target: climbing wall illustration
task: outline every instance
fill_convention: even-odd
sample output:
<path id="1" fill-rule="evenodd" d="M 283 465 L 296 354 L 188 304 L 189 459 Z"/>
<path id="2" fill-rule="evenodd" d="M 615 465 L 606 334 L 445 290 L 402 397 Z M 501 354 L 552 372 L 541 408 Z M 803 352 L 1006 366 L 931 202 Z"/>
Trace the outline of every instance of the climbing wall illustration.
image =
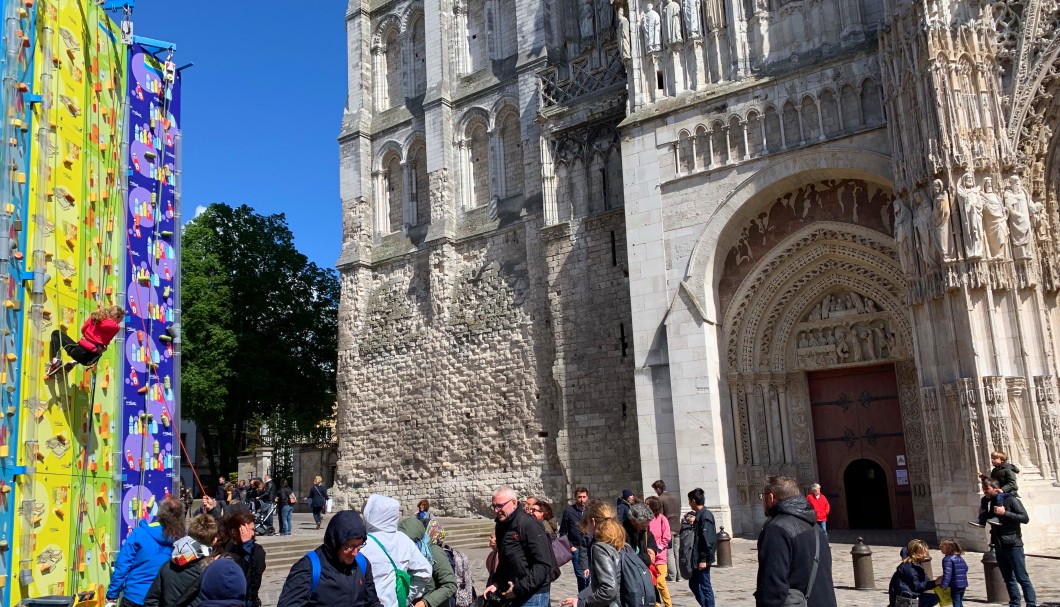
<path id="1" fill-rule="evenodd" d="M 22 324 L 23 290 L 17 278 L 21 273 L 26 231 L 23 213 L 27 203 L 32 123 L 31 108 L 36 27 L 36 12 L 21 4 L 12 2 L 4 5 L 3 14 L 6 23 L 15 25 L 5 29 L 5 37 L 1 40 L 3 84 L 0 88 L 0 104 L 4 109 L 0 137 L 7 145 L 0 146 L 0 165 L 7 167 L 7 171 L 0 171 L 0 190 L 3 194 L 3 205 L 0 209 L 0 285 L 4 304 L 0 314 L 0 458 L 0 604 L 11 604 L 11 573 L 15 565 L 12 558 L 16 519 L 15 485 L 16 475 L 20 470 L 16 465 L 18 445 L 16 441 L 20 412 L 20 384 L 17 372 L 22 341 Z"/>
<path id="2" fill-rule="evenodd" d="M 26 272 L 32 274 L 23 311 L 24 332 L 18 460 L 24 471 L 16 478 L 17 530 L 14 545 L 19 578 L 13 597 L 97 591 L 109 581 L 110 560 L 118 547 L 116 457 L 120 435 L 114 427 L 120 392 L 112 379 L 121 367 L 117 350 L 110 348 L 92 370 L 77 365 L 46 379 L 45 362 L 51 358 L 50 343 L 56 331 L 79 340 L 81 325 L 98 306 L 118 303 L 120 266 L 115 263 L 123 251 L 121 158 L 126 52 L 110 19 L 89 0 L 77 2 L 42 2 L 37 6 L 36 91 L 41 100 L 33 106 L 35 130 L 28 207 Z"/>
<path id="3" fill-rule="evenodd" d="M 121 413 L 123 446 L 122 525 L 122 538 L 142 519 L 153 516 L 159 502 L 168 495 L 175 479 L 173 464 L 180 459 L 176 431 L 175 375 L 172 328 L 177 291 L 177 191 L 174 180 L 177 170 L 179 138 L 180 80 L 171 61 L 161 61 L 137 43 L 130 47 L 129 74 L 129 109 L 128 194 L 125 212 L 127 253 L 126 286 L 127 336 L 124 349 L 123 404 Z"/>

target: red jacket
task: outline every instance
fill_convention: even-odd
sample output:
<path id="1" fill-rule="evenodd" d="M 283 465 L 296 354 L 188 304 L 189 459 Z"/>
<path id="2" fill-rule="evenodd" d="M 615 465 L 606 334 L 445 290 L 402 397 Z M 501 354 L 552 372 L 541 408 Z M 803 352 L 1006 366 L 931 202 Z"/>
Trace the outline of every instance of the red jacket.
<path id="1" fill-rule="evenodd" d="M 823 493 L 819 496 L 816 496 L 812 493 L 807 495 L 807 500 L 816 512 L 816 518 L 818 522 L 826 522 L 830 511 L 830 505 L 827 499 Z"/>
<path id="2" fill-rule="evenodd" d="M 98 323 L 94 322 L 89 318 L 83 325 L 81 329 L 82 333 L 82 338 L 79 343 L 83 347 L 94 352 L 100 352 L 106 348 L 120 330 L 122 325 L 110 318 L 105 318 Z"/>

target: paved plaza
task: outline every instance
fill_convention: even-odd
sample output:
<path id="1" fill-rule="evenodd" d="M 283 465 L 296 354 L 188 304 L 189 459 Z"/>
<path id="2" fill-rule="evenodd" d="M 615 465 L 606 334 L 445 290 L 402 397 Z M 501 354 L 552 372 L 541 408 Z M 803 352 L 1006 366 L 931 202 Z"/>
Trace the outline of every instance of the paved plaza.
<path id="1" fill-rule="evenodd" d="M 886 588 L 891 575 L 899 562 L 897 546 L 872 546 L 876 591 L 854 590 L 851 544 L 832 544 L 833 574 L 838 605 L 850 607 L 884 607 L 887 603 Z M 737 607 L 752 606 L 758 556 L 755 540 L 736 538 L 731 541 L 734 567 L 728 568 L 714 568 L 712 575 L 717 607 Z M 1054 558 L 1028 557 L 1028 570 L 1036 588 L 1040 607 L 1048 605 L 1060 607 L 1060 554 Z M 981 553 L 966 553 L 965 558 L 969 565 L 969 588 L 964 598 L 967 603 L 986 604 L 986 594 Z M 263 607 L 275 606 L 290 566 L 286 565 L 265 571 L 261 592 Z M 563 567 L 563 574 L 552 586 L 552 603 L 555 607 L 564 598 L 576 595 L 576 584 L 569 565 Z M 485 585 L 485 561 L 488 549 L 466 550 L 474 570 L 475 587 L 480 591 Z M 698 607 L 685 581 L 669 584 L 675 607 Z M 306 539 L 314 536 L 322 538 L 323 532 L 315 530 L 308 515 L 295 514 L 296 539 Z M 941 575 L 941 553 L 933 549 L 934 575 Z M 261 538 L 266 550 L 280 538 Z"/>

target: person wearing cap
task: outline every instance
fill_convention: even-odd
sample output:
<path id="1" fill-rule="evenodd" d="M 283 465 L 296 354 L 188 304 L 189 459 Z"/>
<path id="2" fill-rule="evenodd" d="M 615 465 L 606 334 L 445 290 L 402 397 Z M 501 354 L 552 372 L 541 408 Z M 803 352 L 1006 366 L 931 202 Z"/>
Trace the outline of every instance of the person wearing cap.
<path id="1" fill-rule="evenodd" d="M 313 551 L 319 563 L 319 574 L 315 588 L 313 582 L 313 564 L 309 555 L 304 556 L 293 565 L 284 584 L 276 607 L 303 607 L 333 605 L 342 605 L 346 607 L 382 607 L 375 588 L 371 563 L 366 561 L 363 573 L 357 563 L 357 556 L 368 537 L 366 527 L 361 515 L 351 510 L 344 510 L 335 515 L 329 522 L 325 531 L 324 542 Z"/>
<path id="2" fill-rule="evenodd" d="M 637 532 L 630 519 L 630 506 L 636 502 L 636 496 L 630 488 L 623 489 L 621 497 L 616 502 L 616 506 L 617 520 L 621 523 L 627 534 L 627 543 L 633 545 L 635 541 L 635 536 Z"/>
<path id="3" fill-rule="evenodd" d="M 244 607 L 246 596 L 246 578 L 241 568 L 231 559 L 222 558 L 214 561 L 203 570 L 199 582 L 198 607 Z"/>

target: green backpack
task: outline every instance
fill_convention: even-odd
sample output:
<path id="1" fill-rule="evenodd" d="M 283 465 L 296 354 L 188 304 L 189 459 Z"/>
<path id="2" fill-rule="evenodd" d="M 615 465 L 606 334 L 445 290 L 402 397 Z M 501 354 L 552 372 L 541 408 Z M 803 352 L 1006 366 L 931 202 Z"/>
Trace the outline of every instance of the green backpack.
<path id="1" fill-rule="evenodd" d="M 407 607 L 411 583 L 411 577 L 409 573 L 397 567 L 395 563 L 381 542 L 368 533 L 368 538 L 372 540 L 383 552 L 390 562 L 395 573 L 395 589 L 398 607 Z"/>

